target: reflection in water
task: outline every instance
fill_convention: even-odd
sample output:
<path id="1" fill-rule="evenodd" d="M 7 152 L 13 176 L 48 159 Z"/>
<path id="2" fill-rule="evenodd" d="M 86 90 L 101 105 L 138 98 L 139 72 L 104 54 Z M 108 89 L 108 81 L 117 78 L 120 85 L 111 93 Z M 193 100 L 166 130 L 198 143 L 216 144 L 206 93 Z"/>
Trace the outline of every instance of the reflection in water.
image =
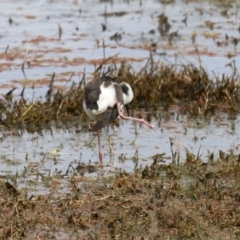
<path id="1" fill-rule="evenodd" d="M 126 58 L 131 60 L 137 69 L 148 59 L 150 46 L 154 52 L 154 59 L 178 64 L 188 61 L 198 65 L 200 56 L 202 66 L 207 68 L 211 75 L 213 70 L 217 75 L 222 73 L 230 74 L 233 70 L 225 65 L 231 61 L 228 57 L 233 56 L 238 66 L 239 59 L 234 43 L 239 34 L 235 15 L 230 13 L 235 9 L 231 9 L 224 15 L 221 8 L 206 1 L 202 3 L 178 1 L 172 4 L 164 4 L 159 1 L 150 0 L 144 1 L 96 1 L 51 1 L 30 1 L 26 0 L 20 1 L 13 0 L 1 2 L 2 6 L 0 11 L 1 47 L 2 56 L 0 61 L 1 65 L 0 92 L 5 93 L 14 85 L 19 87 L 15 94 L 20 94 L 22 85 L 26 86 L 26 93 L 32 98 L 32 85 L 36 88 L 35 97 L 41 96 L 43 92 L 38 88 L 47 85 L 46 80 L 49 80 L 53 71 L 57 73 L 56 84 L 63 87 L 73 71 L 74 75 L 72 81 L 79 82 L 79 76 L 85 69 L 87 74 L 92 74 L 95 65 L 100 63 L 103 57 L 116 55 L 120 58 Z M 24 60 L 30 62 L 30 67 L 25 69 L 27 80 L 22 74 L 21 67 Z M 162 34 L 158 29 L 168 26 L 166 34 Z M 61 40 L 59 38 L 59 25 L 62 30 Z M 105 51 L 103 55 L 102 43 L 104 39 Z M 113 38 L 116 34 L 122 37 L 117 39 Z M 103 32 L 102 23 L 106 28 Z M 71 87 L 71 82 L 66 85 Z M 44 78 L 45 81 L 37 81 Z"/>
<path id="2" fill-rule="evenodd" d="M 173 114 L 171 119 L 166 120 L 162 119 L 159 127 L 154 132 L 143 126 L 138 125 L 136 130 L 134 123 L 128 122 L 121 122 L 120 128 L 102 129 L 102 142 L 104 154 L 104 163 L 106 171 L 122 171 L 133 172 L 137 161 L 139 167 L 151 164 L 156 154 L 163 154 L 163 162 L 168 163 L 172 161 L 172 150 L 180 153 L 180 161 L 185 159 L 185 147 L 191 152 L 197 155 L 199 151 L 202 159 L 207 161 L 209 154 L 214 153 L 215 158 L 217 158 L 219 150 L 226 151 L 238 144 L 238 136 L 234 133 L 240 123 L 239 118 L 234 121 L 228 121 L 226 116 L 221 116 L 221 120 L 217 121 L 213 119 L 207 123 L 195 120 L 191 121 L 187 120 L 184 116 Z M 12 180 L 11 176 L 18 176 L 17 183 L 19 187 L 25 187 L 27 182 L 28 188 L 32 188 L 36 191 L 48 191 L 50 185 L 46 184 L 46 180 L 52 180 L 52 176 L 63 182 L 74 174 L 70 165 L 74 168 L 79 168 L 79 163 L 87 165 L 91 162 L 91 165 L 99 164 L 97 143 L 97 139 L 89 132 L 84 132 L 76 133 L 75 129 L 65 130 L 52 129 L 52 131 L 44 131 L 41 135 L 24 133 L 21 137 L 15 136 L 8 136 L 2 135 L 2 139 L 0 144 L 1 150 L 1 177 L 6 176 Z M 84 174 L 91 177 L 96 176 L 97 172 L 93 172 Z M 170 146 L 170 138 L 174 138 L 174 146 Z M 153 125 L 157 126 L 157 122 L 153 121 Z M 37 190 L 35 184 L 39 185 Z"/>
<path id="3" fill-rule="evenodd" d="M 180 1 L 170 4 L 163 5 L 160 1 L 151 0 L 141 1 L 93 1 L 48 1 L 10 0 L 1 2 L 0 16 L 1 40 L 0 94 L 4 94 L 16 86 L 15 97 L 21 93 L 23 86 L 26 86 L 25 95 L 31 100 L 45 96 L 52 73 L 56 73 L 54 86 L 60 88 L 71 87 L 73 82 L 79 82 L 84 69 L 88 77 L 103 59 L 114 55 L 130 60 L 137 71 L 149 57 L 150 46 L 155 55 L 153 60 L 179 64 L 190 61 L 198 65 L 200 61 L 211 75 L 213 70 L 217 75 L 224 73 L 229 75 L 232 71 L 230 65 L 226 66 L 232 59 L 227 58 L 233 56 L 237 67 L 239 62 L 234 39 L 239 36 L 237 19 L 231 8 L 224 16 L 221 8 L 205 1 L 200 3 Z M 172 153 L 169 138 L 175 138 L 174 151 L 180 150 L 180 158 L 185 156 L 184 146 L 197 155 L 199 148 L 203 159 L 207 159 L 208 151 L 216 151 L 216 156 L 219 149 L 226 151 L 234 144 L 238 145 L 238 137 L 234 134 L 239 124 L 239 120 L 228 121 L 226 116 L 221 116 L 220 120 L 211 119 L 210 123 L 191 121 L 182 116 L 178 120 L 174 113 L 169 121 L 161 120 L 160 127 L 153 132 L 143 126 L 137 130 L 136 136 L 134 124 L 127 122 L 121 122 L 120 128 L 111 129 L 102 131 L 105 157 L 104 162 L 110 165 L 107 169 L 120 169 L 132 172 L 136 164 L 133 160 L 139 159 L 138 164 L 144 166 L 152 161 L 152 156 L 165 153 L 163 160 L 167 163 L 171 161 Z M 88 164 L 98 163 L 96 139 L 91 142 L 93 137 L 91 133 L 85 132 L 76 133 L 75 129 L 65 130 L 52 129 L 53 131 L 44 131 L 41 135 L 24 133 L 21 137 L 8 135 L 4 132 L 0 138 L 1 152 L 1 177 L 14 180 L 13 176 L 17 176 L 17 185 L 21 187 L 27 186 L 36 190 L 35 183 L 40 191 L 48 191 L 49 187 L 48 182 L 53 174 L 60 182 L 65 179 L 64 175 L 71 164 L 75 168 L 80 162 Z M 25 68 L 26 78 L 20 69 L 25 60 L 30 66 Z M 58 34 L 59 25 L 63 31 L 60 40 Z M 102 48 L 103 40 L 105 47 L 104 54 Z M 163 26 L 167 26 L 167 31 L 163 31 Z M 73 72 L 72 80 L 68 81 Z M 94 177 L 96 172 L 89 175 Z M 69 176 L 70 169 L 66 175 Z M 157 122 L 152 123 L 157 126 Z"/>

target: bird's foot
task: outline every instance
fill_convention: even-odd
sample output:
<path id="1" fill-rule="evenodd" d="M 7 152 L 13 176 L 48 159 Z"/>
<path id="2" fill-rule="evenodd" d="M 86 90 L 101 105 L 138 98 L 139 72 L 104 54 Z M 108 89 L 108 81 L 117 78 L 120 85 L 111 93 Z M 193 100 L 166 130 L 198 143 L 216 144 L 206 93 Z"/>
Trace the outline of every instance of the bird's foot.
<path id="1" fill-rule="evenodd" d="M 139 122 L 146 125 L 147 126 L 151 129 L 155 129 L 154 128 L 149 122 L 144 119 L 139 119 L 140 121 Z"/>

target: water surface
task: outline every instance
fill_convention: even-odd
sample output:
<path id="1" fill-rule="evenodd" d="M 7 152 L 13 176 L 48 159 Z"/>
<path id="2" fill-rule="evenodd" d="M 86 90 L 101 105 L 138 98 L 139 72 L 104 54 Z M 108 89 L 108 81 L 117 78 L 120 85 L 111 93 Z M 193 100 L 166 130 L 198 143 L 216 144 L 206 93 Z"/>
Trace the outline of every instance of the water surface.
<path id="1" fill-rule="evenodd" d="M 156 0 L 139 1 L 84 1 L 46 1 L 10 0 L 0 2 L 0 51 L 1 55 L 0 66 L 0 91 L 2 95 L 8 92 L 12 87 L 18 86 L 13 95 L 17 98 L 24 85 L 26 97 L 30 99 L 44 97 L 53 72 L 57 73 L 54 85 L 55 89 L 69 89 L 73 82 L 79 83 L 84 71 L 89 80 L 96 66 L 105 58 L 116 55 L 120 58 L 132 63 L 136 71 L 144 65 L 149 57 L 149 50 L 152 44 L 156 43 L 156 51 L 154 55 L 154 60 L 166 63 L 179 64 L 190 62 L 198 66 L 202 65 L 211 75 L 232 74 L 232 70 L 227 64 L 234 60 L 237 67 L 240 62 L 238 46 L 233 44 L 235 38 L 239 38 L 238 2 L 229 8 L 206 1 L 200 3 L 180 1 L 165 5 Z M 174 111 L 169 119 L 161 118 L 153 120 L 155 131 L 151 131 L 144 126 L 139 127 L 130 122 L 121 121 L 120 128 L 103 129 L 101 138 L 104 151 L 104 164 L 109 166 L 104 168 L 111 172 L 124 171 L 132 172 L 136 164 L 133 158 L 138 151 L 138 166 L 150 165 L 155 154 L 164 154 L 163 161 L 167 163 L 172 160 L 172 151 L 179 152 L 180 161 L 184 159 L 186 147 L 195 154 L 199 153 L 205 161 L 213 151 L 216 160 L 220 149 L 226 151 L 233 147 L 238 154 L 238 140 L 239 118 L 229 121 L 227 115 L 220 114 L 208 121 L 201 119 L 190 120 L 185 116 Z M 92 164 L 98 163 L 97 143 L 96 139 L 89 145 L 93 137 L 92 133 L 85 131 L 81 133 L 81 121 L 78 127 L 59 129 L 54 127 L 39 134 L 30 134 L 26 132 L 19 136 L 2 132 L 1 143 L 1 177 L 13 180 L 13 176 L 17 176 L 17 186 L 22 187 L 28 187 L 32 192 L 45 191 L 50 191 L 45 181 L 49 177 L 55 177 L 61 181 L 65 179 L 63 176 L 71 163 L 75 168 L 79 163 Z M 171 26 L 168 34 L 172 33 L 174 36 L 170 41 L 169 37 L 160 35 L 158 28 L 158 20 L 161 13 L 166 15 Z M 21 67 L 24 61 L 29 63 L 29 67 L 25 67 L 25 77 L 22 72 Z M 121 39 L 117 41 L 110 39 L 116 33 L 121 34 Z M 174 138 L 174 144 L 171 149 L 170 138 Z M 112 145 L 112 153 L 110 152 L 109 141 Z M 63 31 L 59 38 L 59 27 Z M 73 74 L 72 80 L 68 82 L 69 77 Z M 102 24 L 107 27 L 103 32 Z M 95 172 L 88 176 L 96 176 Z M 72 174 L 67 173 L 66 178 Z M 136 130 L 138 134 L 136 139 Z"/>

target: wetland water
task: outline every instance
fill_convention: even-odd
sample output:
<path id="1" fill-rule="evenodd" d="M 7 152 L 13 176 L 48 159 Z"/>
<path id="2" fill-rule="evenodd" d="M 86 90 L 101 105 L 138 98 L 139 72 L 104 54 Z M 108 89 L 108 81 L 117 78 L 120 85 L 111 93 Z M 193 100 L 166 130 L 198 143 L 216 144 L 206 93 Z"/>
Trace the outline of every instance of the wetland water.
<path id="1" fill-rule="evenodd" d="M 224 6 L 206 1 L 200 4 L 195 2 L 176 1 L 172 4 L 164 5 L 158 1 L 151 0 L 141 1 L 77 1 L 46 1 L 10 0 L 0 2 L 0 39 L 1 43 L 0 48 L 1 55 L 0 66 L 0 92 L 2 96 L 15 86 L 14 97 L 18 98 L 23 86 L 26 86 L 25 94 L 28 99 L 34 100 L 45 96 L 52 73 L 56 73 L 54 88 L 64 91 L 71 87 L 73 82 L 78 83 L 84 71 L 89 79 L 96 66 L 101 63 L 103 56 L 102 40 L 105 44 L 105 58 L 116 55 L 120 58 L 132 63 L 136 71 L 145 64 L 149 56 L 149 49 L 154 42 L 158 45 L 153 57 L 155 61 L 160 61 L 179 64 L 191 62 L 198 66 L 201 64 L 211 75 L 232 74 L 232 69 L 227 64 L 235 60 L 236 66 L 240 64 L 239 50 L 235 40 L 239 37 L 239 16 L 237 3 L 231 7 Z M 135 127 L 132 123 L 121 121 L 119 128 L 102 131 L 102 143 L 105 155 L 104 163 L 126 171 L 133 171 L 135 164 L 133 160 L 136 151 L 143 166 L 152 162 L 152 156 L 165 153 L 163 161 L 170 161 L 172 154 L 169 139 L 173 137 L 176 141 L 173 147 L 180 150 L 180 158 L 185 155 L 184 147 L 197 154 L 199 150 L 203 160 L 212 152 L 217 156 L 219 150 L 227 151 L 233 147 L 238 154 L 238 143 L 239 116 L 232 120 L 228 120 L 228 115 L 220 114 L 206 122 L 202 119 L 190 120 L 185 116 L 173 111 L 169 118 L 165 118 L 165 113 L 160 112 L 161 120 L 152 120 L 156 131 L 151 131 L 144 127 L 137 127 L 138 135 L 135 142 Z M 44 131 L 40 134 L 31 134 L 25 133 L 20 137 L 2 132 L 1 143 L 1 176 L 9 178 L 17 173 L 19 177 L 18 186 L 31 186 L 31 182 L 39 173 L 43 176 L 51 176 L 66 172 L 70 164 L 77 166 L 79 159 L 87 165 L 90 159 L 92 163 L 98 162 L 96 139 L 89 145 L 93 137 L 92 133 L 84 132 L 76 133 L 76 128 L 54 129 Z M 158 16 L 164 12 L 168 18 L 172 39 L 160 35 L 158 29 Z M 45 181 L 38 180 L 38 191 L 46 190 Z M 25 77 L 22 72 L 21 67 L 24 61 L 29 62 L 29 67 L 25 66 Z M 116 41 L 110 39 L 117 33 L 122 37 Z M 109 141 L 113 147 L 113 156 L 110 158 Z M 121 157 L 123 153 L 126 157 L 124 162 Z M 101 24 L 106 26 L 105 32 Z M 34 181 L 32 192 L 36 186 Z M 59 38 L 59 28 L 62 33 Z M 68 81 L 72 73 L 73 77 Z"/>

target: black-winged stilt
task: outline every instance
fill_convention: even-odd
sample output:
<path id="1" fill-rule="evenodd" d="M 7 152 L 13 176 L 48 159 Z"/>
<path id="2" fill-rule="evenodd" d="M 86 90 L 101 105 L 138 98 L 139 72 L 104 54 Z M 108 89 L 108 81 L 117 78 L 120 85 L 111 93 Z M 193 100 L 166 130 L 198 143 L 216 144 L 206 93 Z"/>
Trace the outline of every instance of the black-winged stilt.
<path id="1" fill-rule="evenodd" d="M 98 121 L 93 127 L 93 131 L 97 131 L 98 141 L 99 156 L 101 167 L 102 167 L 103 152 L 102 151 L 100 141 L 100 135 L 99 130 L 107 125 L 118 117 L 127 120 L 131 120 L 142 123 L 153 129 L 153 126 L 143 119 L 135 118 L 123 115 L 123 111 L 124 105 L 128 104 L 132 101 L 134 96 L 133 91 L 131 87 L 128 83 L 123 82 L 118 84 L 112 78 L 108 76 L 103 77 L 95 78 L 86 85 L 85 90 L 85 98 L 83 102 L 83 107 L 86 114 L 93 120 Z"/>

